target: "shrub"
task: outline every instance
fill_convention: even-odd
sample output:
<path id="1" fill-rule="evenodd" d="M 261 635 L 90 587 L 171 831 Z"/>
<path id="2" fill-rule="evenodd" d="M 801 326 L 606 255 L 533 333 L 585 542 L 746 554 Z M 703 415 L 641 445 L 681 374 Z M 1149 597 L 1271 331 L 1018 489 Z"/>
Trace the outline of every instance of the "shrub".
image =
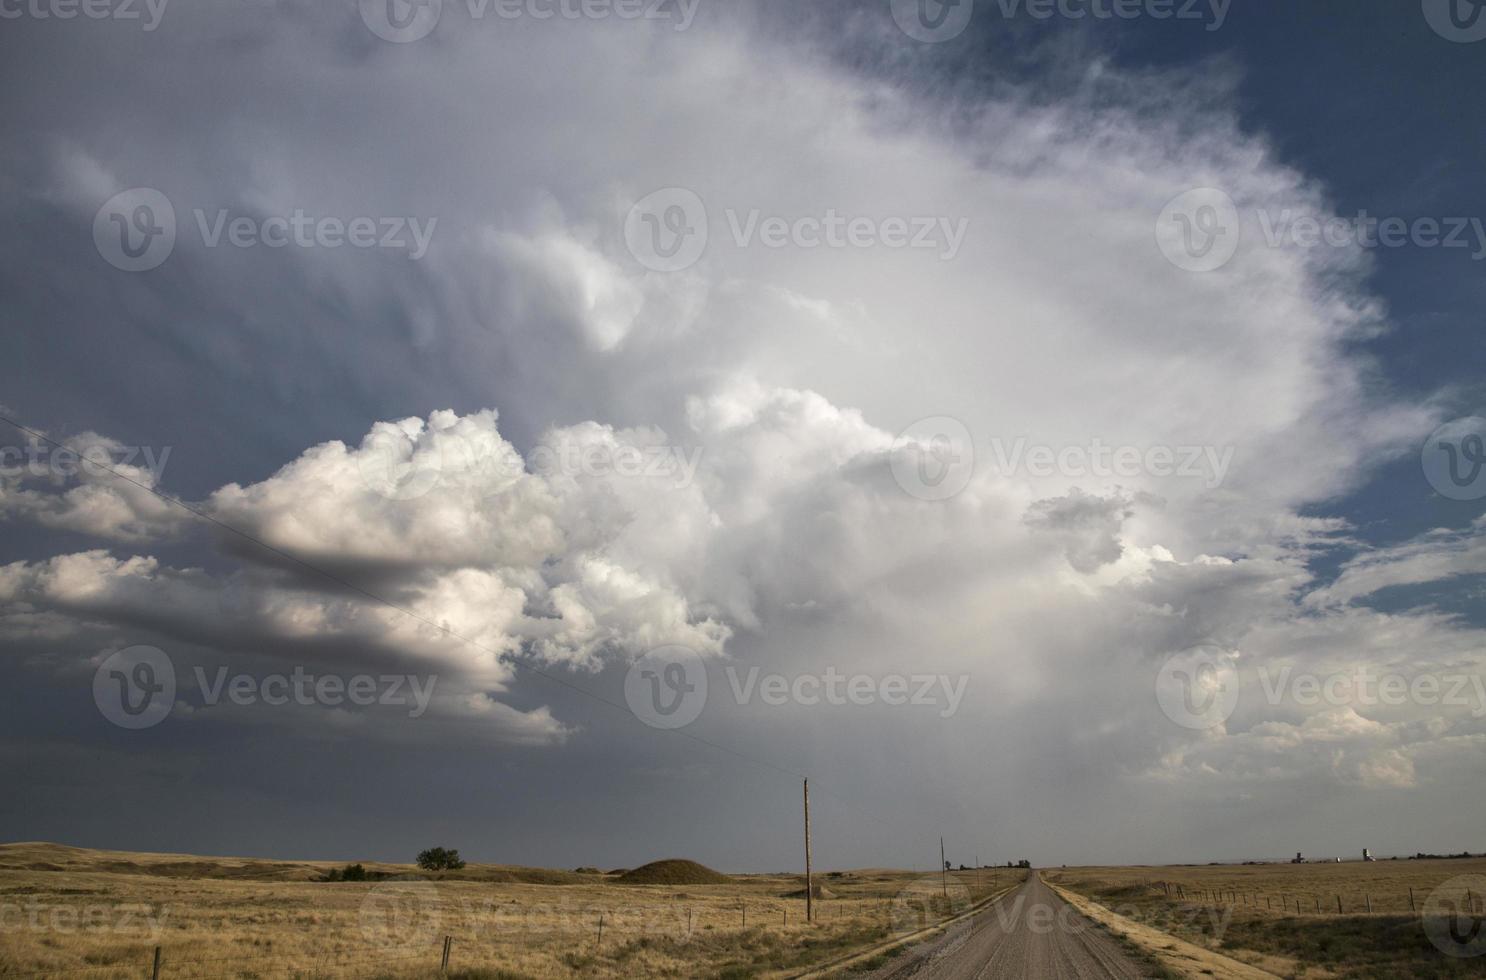
<path id="1" fill-rule="evenodd" d="M 416 860 L 419 867 L 427 871 L 459 870 L 465 867 L 465 862 L 461 859 L 457 850 L 440 847 L 435 847 L 419 853 Z"/>
<path id="2" fill-rule="evenodd" d="M 324 875 L 320 880 L 324 882 L 363 882 L 372 879 L 361 863 L 355 863 L 340 869 L 333 869 Z"/>

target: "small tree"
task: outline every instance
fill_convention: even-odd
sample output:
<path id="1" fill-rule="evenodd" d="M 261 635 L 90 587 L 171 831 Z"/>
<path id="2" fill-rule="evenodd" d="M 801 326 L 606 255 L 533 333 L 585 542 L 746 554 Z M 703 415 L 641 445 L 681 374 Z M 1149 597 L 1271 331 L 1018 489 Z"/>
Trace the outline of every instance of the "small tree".
<path id="1" fill-rule="evenodd" d="M 416 860 L 419 867 L 427 871 L 459 870 L 465 867 L 465 862 L 461 859 L 457 850 L 440 847 L 435 847 L 419 853 Z"/>

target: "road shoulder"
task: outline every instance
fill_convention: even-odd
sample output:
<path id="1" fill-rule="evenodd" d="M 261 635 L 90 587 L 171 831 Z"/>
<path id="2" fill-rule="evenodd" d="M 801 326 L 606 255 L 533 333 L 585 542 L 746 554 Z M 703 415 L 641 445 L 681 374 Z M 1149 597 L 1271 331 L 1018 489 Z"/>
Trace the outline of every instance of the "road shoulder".
<path id="1" fill-rule="evenodd" d="M 1187 977 L 1211 977 L 1217 980 L 1275 980 L 1276 975 L 1246 964 L 1121 916 L 1077 893 L 1044 880 L 1045 884 L 1082 914 L 1131 942 L 1168 969 Z"/>

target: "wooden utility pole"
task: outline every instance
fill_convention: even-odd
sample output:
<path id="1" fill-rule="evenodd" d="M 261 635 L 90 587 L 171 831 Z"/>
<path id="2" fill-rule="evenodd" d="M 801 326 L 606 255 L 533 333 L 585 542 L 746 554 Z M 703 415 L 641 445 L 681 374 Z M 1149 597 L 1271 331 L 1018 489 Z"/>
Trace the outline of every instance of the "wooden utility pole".
<path id="1" fill-rule="evenodd" d="M 941 843 L 941 859 L 940 863 L 941 867 L 942 883 L 943 896 L 947 899 L 947 863 L 945 860 L 944 838 L 941 836 L 940 845 Z"/>
<path id="2" fill-rule="evenodd" d="M 811 845 L 808 779 L 804 779 L 804 796 L 805 850 L 806 880 L 806 913 L 807 923 L 813 922 L 813 879 L 811 857 Z"/>

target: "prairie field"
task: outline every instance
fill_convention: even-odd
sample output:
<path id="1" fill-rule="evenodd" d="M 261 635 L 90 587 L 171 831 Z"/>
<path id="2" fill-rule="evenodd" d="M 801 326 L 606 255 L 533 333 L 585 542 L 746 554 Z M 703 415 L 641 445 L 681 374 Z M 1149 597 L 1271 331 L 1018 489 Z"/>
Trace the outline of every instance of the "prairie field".
<path id="1" fill-rule="evenodd" d="M 1284 977 L 1311 978 L 1486 977 L 1486 955 L 1447 955 L 1449 915 L 1456 912 L 1462 932 L 1479 934 L 1486 907 L 1486 858 L 1332 863 L 1068 868 L 1043 872 L 1045 879 L 1084 895 L 1122 915 Z"/>
<path id="2" fill-rule="evenodd" d="M 873 870 L 819 874 L 815 925 L 806 925 L 803 877 L 790 874 L 727 876 L 724 883 L 625 884 L 613 873 L 472 865 L 460 871 L 425 874 L 413 866 L 363 862 L 368 874 L 387 877 L 367 882 L 322 882 L 340 864 L 117 853 L 35 844 L 0 845 L 0 977 L 76 977 L 81 980 L 149 977 L 159 946 L 162 978 L 374 977 L 411 978 L 439 975 L 445 939 L 449 937 L 449 976 L 470 978 L 751 977 L 788 976 L 882 944 L 1022 879 L 1024 872 L 1007 869 L 952 873 L 950 904 L 939 899 L 940 879 L 933 873 Z"/>

